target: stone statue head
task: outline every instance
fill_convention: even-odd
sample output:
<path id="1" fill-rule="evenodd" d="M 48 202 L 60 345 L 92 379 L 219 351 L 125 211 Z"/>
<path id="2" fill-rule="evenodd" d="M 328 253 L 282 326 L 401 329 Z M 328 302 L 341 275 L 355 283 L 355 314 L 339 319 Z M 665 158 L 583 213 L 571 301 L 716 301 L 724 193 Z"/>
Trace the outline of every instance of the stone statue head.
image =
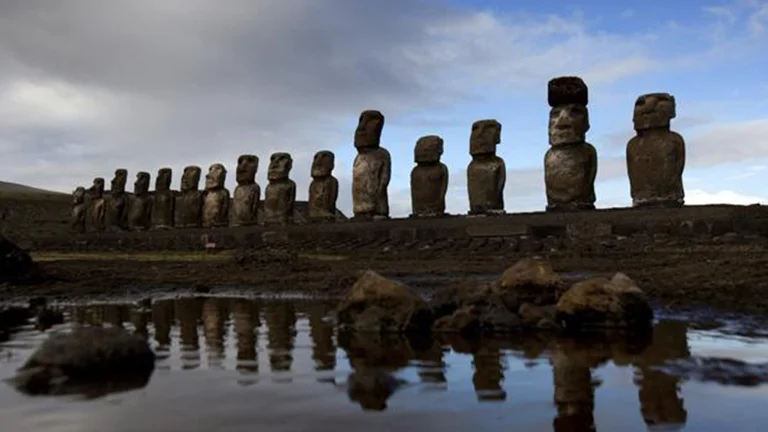
<path id="1" fill-rule="evenodd" d="M 72 201 L 73 205 L 79 205 L 84 203 L 85 202 L 85 198 L 86 192 L 85 188 L 81 186 L 79 186 L 73 191 L 72 196 Z"/>
<path id="2" fill-rule="evenodd" d="M 292 159 L 290 153 L 277 152 L 279 153 L 273 153 L 270 158 L 270 162 L 268 172 L 268 180 L 272 181 L 279 180 L 288 179 L 292 166 Z"/>
<path id="3" fill-rule="evenodd" d="M 194 191 L 198 190 L 201 174 L 201 168 L 197 166 L 186 166 L 183 171 L 180 190 L 181 192 Z"/>
<path id="4" fill-rule="evenodd" d="M 355 132 L 355 138 L 354 143 L 356 148 L 374 148 L 379 147 L 381 135 L 385 120 L 383 115 L 380 111 L 374 110 L 365 110 L 360 115 L 358 125 Z"/>
<path id="5" fill-rule="evenodd" d="M 134 195 L 140 195 L 148 193 L 150 185 L 150 174 L 147 172 L 141 171 L 136 174 L 136 179 L 134 183 Z"/>
<path id="6" fill-rule="evenodd" d="M 650 93 L 639 96 L 635 103 L 633 118 L 634 130 L 643 130 L 657 128 L 669 128 L 671 120 L 676 117 L 676 104 L 674 96 L 667 93 Z"/>
<path id="7" fill-rule="evenodd" d="M 501 125 L 496 119 L 476 120 L 472 125 L 472 130 L 470 138 L 470 154 L 474 156 L 478 155 L 495 154 L 496 150 L 496 146 L 500 143 L 501 129 Z"/>
<path id="8" fill-rule="evenodd" d="M 155 191 L 166 191 L 170 190 L 172 179 L 172 169 L 167 167 L 159 169 L 157 175 L 155 185 Z"/>
<path id="9" fill-rule="evenodd" d="M 219 163 L 215 163 L 210 166 L 207 175 L 206 174 L 205 186 L 207 190 L 223 188 L 226 180 L 227 171 L 223 164 Z"/>
<path id="10" fill-rule="evenodd" d="M 311 176 L 314 178 L 330 177 L 335 166 L 335 156 L 333 152 L 325 150 L 317 152 L 314 156 L 311 171 Z"/>
<path id="11" fill-rule="evenodd" d="M 96 177 L 98 178 L 94 178 L 93 183 L 88 192 L 90 192 L 91 196 L 96 198 L 100 198 L 103 196 L 105 188 L 105 179 L 101 177 Z"/>
<path id="12" fill-rule="evenodd" d="M 548 102 L 551 108 L 561 105 L 577 104 L 582 105 L 588 105 L 588 88 L 584 81 L 579 77 L 573 76 L 564 76 L 551 79 L 548 83 Z"/>
<path id="13" fill-rule="evenodd" d="M 414 161 L 417 163 L 435 163 L 440 161 L 441 156 L 443 153 L 444 141 L 440 136 L 434 135 L 422 136 L 417 140 L 414 151 Z"/>
<path id="14" fill-rule="evenodd" d="M 255 176 L 258 170 L 259 158 L 254 155 L 245 154 L 239 156 L 237 161 L 236 178 L 238 185 L 247 185 L 255 183 Z"/>
<path id="15" fill-rule="evenodd" d="M 112 194 L 125 192 L 126 185 L 127 181 L 127 176 L 128 174 L 126 169 L 117 169 L 114 174 L 114 177 L 111 182 L 111 192 Z"/>
<path id="16" fill-rule="evenodd" d="M 549 132 L 549 143 L 553 146 L 570 144 L 584 142 L 586 138 L 586 134 L 590 127 L 588 109 L 584 104 L 572 104 L 560 105 L 550 108 L 548 134 Z"/>

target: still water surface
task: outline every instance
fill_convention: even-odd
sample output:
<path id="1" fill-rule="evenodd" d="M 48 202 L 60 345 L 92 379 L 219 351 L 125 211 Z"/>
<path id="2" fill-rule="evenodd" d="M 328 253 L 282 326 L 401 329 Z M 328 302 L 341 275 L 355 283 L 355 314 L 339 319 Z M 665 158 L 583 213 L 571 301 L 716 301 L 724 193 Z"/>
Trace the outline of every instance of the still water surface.
<path id="1" fill-rule="evenodd" d="M 338 334 L 324 318 L 334 305 L 330 303 L 232 298 L 185 298 L 154 301 L 150 309 L 118 303 L 65 307 L 67 323 L 46 331 L 65 330 L 79 324 L 121 326 L 148 336 L 158 356 L 157 367 L 146 387 L 90 399 L 79 397 L 29 397 L 0 382 L 0 415 L 3 430 L 52 432 L 207 431 L 479 431 L 483 430 L 572 431 L 586 430 L 631 431 L 653 428 L 702 431 L 762 431 L 768 422 L 768 386 L 737 386 L 685 380 L 655 369 L 666 362 L 701 356 L 727 357 L 756 363 L 768 361 L 768 339 L 730 336 L 718 331 L 689 330 L 687 320 L 661 320 L 648 341 L 606 336 L 582 340 L 548 337 L 512 337 L 474 341 L 452 338 L 438 340 Z M 47 335 L 29 325 L 0 346 L 0 378 L 9 378 Z"/>

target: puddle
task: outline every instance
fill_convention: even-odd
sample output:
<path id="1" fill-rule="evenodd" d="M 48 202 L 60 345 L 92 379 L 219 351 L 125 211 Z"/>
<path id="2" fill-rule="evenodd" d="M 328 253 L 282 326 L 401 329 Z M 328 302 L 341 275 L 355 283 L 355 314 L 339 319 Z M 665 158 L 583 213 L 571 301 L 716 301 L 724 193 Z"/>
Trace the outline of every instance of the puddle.
<path id="1" fill-rule="evenodd" d="M 32 397 L 21 394 L 9 385 L 0 382 L 0 417 L 6 430 L 63 431 L 296 431 L 381 430 L 459 431 L 474 430 L 599 430 L 644 431 L 651 426 L 700 431 L 761 430 L 768 419 L 768 385 L 764 385 L 768 367 L 768 339 L 752 334 L 738 334 L 735 317 L 719 320 L 723 325 L 697 325 L 691 314 L 676 316 L 666 310 L 649 341 L 628 340 L 608 335 L 576 339 L 550 336 L 491 338 L 475 341 L 453 338 L 409 338 L 338 333 L 324 318 L 336 303 L 301 299 L 213 297 L 155 299 L 150 308 L 116 302 L 62 305 L 67 322 L 41 333 L 30 324 L 22 327 L 0 346 L 0 379 L 9 378 L 51 331 L 65 331 L 77 325 L 120 326 L 148 337 L 158 357 L 156 370 L 146 387 L 89 400 L 67 397 Z"/>

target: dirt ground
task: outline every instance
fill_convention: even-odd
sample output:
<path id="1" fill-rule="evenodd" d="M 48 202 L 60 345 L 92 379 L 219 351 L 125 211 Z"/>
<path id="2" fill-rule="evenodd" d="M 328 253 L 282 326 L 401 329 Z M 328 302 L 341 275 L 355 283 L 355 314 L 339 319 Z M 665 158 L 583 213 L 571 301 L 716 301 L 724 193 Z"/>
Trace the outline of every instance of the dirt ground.
<path id="1" fill-rule="evenodd" d="M 583 277 L 620 271 L 629 275 L 659 304 L 677 307 L 702 306 L 731 311 L 763 314 L 768 312 L 768 249 L 762 244 L 713 244 L 702 246 L 663 246 L 651 248 L 608 248 L 591 250 L 543 252 L 454 250 L 377 250 L 348 253 L 298 253 L 278 250 L 246 253 L 233 251 L 161 253 L 99 253 L 85 254 L 63 253 L 41 253 L 33 255 L 50 279 L 35 286 L 0 287 L 0 301 L 19 300 L 31 296 L 44 295 L 64 299 L 95 295 L 117 295 L 196 290 L 215 292 L 219 290 L 240 290 L 252 292 L 299 292 L 313 295 L 340 296 L 354 283 L 358 270 L 372 269 L 390 277 L 398 278 L 426 296 L 438 287 L 473 279 L 481 280 L 494 278 L 519 259 L 537 254 L 547 256 L 556 270 L 567 276 Z"/>

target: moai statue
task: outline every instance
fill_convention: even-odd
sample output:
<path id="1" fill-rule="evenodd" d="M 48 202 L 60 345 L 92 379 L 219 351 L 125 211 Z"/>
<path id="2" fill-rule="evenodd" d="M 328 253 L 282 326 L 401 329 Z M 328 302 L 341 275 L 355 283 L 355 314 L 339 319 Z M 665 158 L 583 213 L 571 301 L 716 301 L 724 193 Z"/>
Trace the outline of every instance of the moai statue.
<path id="1" fill-rule="evenodd" d="M 199 183 L 201 175 L 201 168 L 197 166 L 185 166 L 182 176 L 180 191 L 176 198 L 174 207 L 175 215 L 174 223 L 176 228 L 189 228 L 200 227 L 202 218 L 202 194 L 199 188 Z"/>
<path id="2" fill-rule="evenodd" d="M 676 104 L 674 96 L 666 93 L 652 93 L 639 96 L 634 107 L 633 123 L 637 134 L 628 143 L 626 151 L 627 166 L 633 203 L 634 207 L 681 207 L 684 203 L 684 192 L 682 176 L 685 163 L 685 143 L 682 136 L 670 130 L 670 120 L 676 117 Z"/>
<path id="3" fill-rule="evenodd" d="M 501 124 L 495 119 L 478 120 L 472 124 L 472 130 L 470 138 L 470 152 L 472 159 L 467 169 L 468 192 L 470 205 L 469 215 L 487 215 L 504 213 L 504 199 L 503 194 L 506 181 L 506 168 L 504 160 L 496 155 L 496 147 L 501 141 Z"/>
<path id="4" fill-rule="evenodd" d="M 126 187 L 128 173 L 126 169 L 116 169 L 111 184 L 111 189 L 109 193 L 107 201 L 106 222 L 107 228 L 115 230 L 127 230 L 129 198 L 125 191 Z"/>
<path id="5" fill-rule="evenodd" d="M 271 155 L 268 173 L 268 184 L 265 190 L 264 211 L 264 223 L 268 225 L 285 225 L 293 222 L 293 214 L 296 195 L 296 184 L 289 177 L 293 162 L 290 154 L 277 152 Z"/>
<path id="6" fill-rule="evenodd" d="M 309 187 L 308 213 L 310 221 L 335 221 L 336 215 L 336 203 L 338 196 L 338 181 L 332 174 L 335 164 L 335 155 L 330 151 L 325 150 L 315 153 L 311 170 L 312 180 Z"/>
<path id="7" fill-rule="evenodd" d="M 557 77 L 548 82 L 548 101 L 551 106 L 548 131 L 550 148 L 546 153 L 544 160 L 545 181 L 547 201 L 546 211 L 573 211 L 594 209 L 595 197 L 594 184 L 597 172 L 597 153 L 594 147 L 586 141 L 586 133 L 590 127 L 587 105 L 588 101 L 588 88 L 580 77 Z"/>
<path id="8" fill-rule="evenodd" d="M 230 194 L 229 190 L 225 188 L 225 183 L 227 171 L 223 164 L 215 163 L 209 167 L 209 171 L 206 176 L 205 189 L 203 200 L 203 204 L 202 225 L 207 228 L 228 226 L 229 218 Z"/>
<path id="9" fill-rule="evenodd" d="M 440 137 L 435 135 L 430 135 L 419 138 L 416 143 L 414 151 L 414 161 L 418 165 L 412 169 L 411 176 L 412 217 L 430 217 L 443 216 L 445 212 L 445 200 L 449 178 L 448 167 L 440 161 L 445 141 Z"/>
<path id="10" fill-rule="evenodd" d="M 244 226 L 257 224 L 258 208 L 260 201 L 260 187 L 255 180 L 255 176 L 258 170 L 259 158 L 254 155 L 242 155 L 238 157 L 236 172 L 236 177 L 237 185 L 234 191 L 234 195 L 231 219 L 231 226 Z"/>
<path id="11" fill-rule="evenodd" d="M 151 214 L 151 224 L 153 229 L 171 229 L 174 225 L 174 214 L 175 198 L 174 193 L 171 189 L 172 173 L 172 168 L 162 168 L 158 170 L 156 179 Z"/>
<path id="12" fill-rule="evenodd" d="M 141 171 L 137 173 L 134 185 L 134 193 L 131 199 L 128 214 L 128 225 L 131 230 L 140 231 L 148 230 L 151 226 L 152 206 L 153 206 L 152 197 L 149 191 L 150 183 L 150 173 Z"/>
<path id="13" fill-rule="evenodd" d="M 89 220 L 89 225 L 96 231 L 103 231 L 105 228 L 106 208 L 106 204 L 104 196 L 105 184 L 105 178 L 98 177 L 93 180 L 93 184 L 88 190 L 89 202 L 88 206 Z"/>
<path id="14" fill-rule="evenodd" d="M 84 187 L 78 186 L 74 191 L 72 195 L 71 225 L 74 232 L 81 233 L 85 232 L 86 226 L 87 205 L 85 200 L 86 191 Z"/>
<path id="15" fill-rule="evenodd" d="M 381 112 L 374 110 L 366 110 L 361 113 L 355 133 L 354 143 L 358 153 L 354 161 L 352 186 L 353 192 L 353 210 L 355 219 L 372 219 L 377 220 L 389 218 L 389 209 L 387 189 L 390 181 L 391 173 L 391 158 L 389 152 L 380 146 L 380 139 L 385 120 Z"/>

